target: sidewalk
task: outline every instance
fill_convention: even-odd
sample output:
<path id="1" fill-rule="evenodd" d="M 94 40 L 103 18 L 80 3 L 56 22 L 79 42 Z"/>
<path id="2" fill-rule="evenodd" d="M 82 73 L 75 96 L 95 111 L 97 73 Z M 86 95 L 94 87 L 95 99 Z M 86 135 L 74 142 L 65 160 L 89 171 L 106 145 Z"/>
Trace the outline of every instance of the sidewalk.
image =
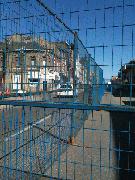
<path id="1" fill-rule="evenodd" d="M 114 142 L 112 133 L 110 130 L 111 127 L 110 114 L 109 112 L 101 111 L 93 111 L 93 113 L 90 113 L 89 117 L 85 122 L 83 127 L 75 138 L 75 141 L 73 145 L 69 145 L 67 148 L 66 152 L 64 152 L 61 156 L 60 160 L 55 162 L 51 169 L 47 172 L 47 175 L 58 177 L 58 171 L 59 173 L 59 177 L 64 179 L 89 180 L 91 179 L 96 180 L 103 179 L 101 180 L 115 179 L 115 173 L 116 159 L 115 154 L 113 150 L 114 146 Z M 109 94 L 105 94 L 103 98 L 101 103 L 104 103 L 109 104 L 111 99 L 117 103 L 118 99 L 112 98 Z M 58 167 L 59 164 L 59 169 Z"/>

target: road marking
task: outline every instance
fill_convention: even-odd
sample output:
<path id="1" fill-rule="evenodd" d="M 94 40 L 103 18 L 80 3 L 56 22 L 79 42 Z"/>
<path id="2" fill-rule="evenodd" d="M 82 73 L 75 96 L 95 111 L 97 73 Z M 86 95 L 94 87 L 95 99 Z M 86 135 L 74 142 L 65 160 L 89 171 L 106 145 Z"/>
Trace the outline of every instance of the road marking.
<path id="1" fill-rule="evenodd" d="M 13 138 L 18 135 L 23 133 L 24 132 L 28 130 L 32 127 L 37 125 L 41 123 L 47 119 L 48 119 L 52 116 L 50 115 L 49 115 L 45 118 L 41 119 L 35 123 L 30 126 L 30 125 L 26 127 L 22 130 L 17 133 L 14 134 L 4 139 L 4 141 L 8 141 L 12 138 Z"/>

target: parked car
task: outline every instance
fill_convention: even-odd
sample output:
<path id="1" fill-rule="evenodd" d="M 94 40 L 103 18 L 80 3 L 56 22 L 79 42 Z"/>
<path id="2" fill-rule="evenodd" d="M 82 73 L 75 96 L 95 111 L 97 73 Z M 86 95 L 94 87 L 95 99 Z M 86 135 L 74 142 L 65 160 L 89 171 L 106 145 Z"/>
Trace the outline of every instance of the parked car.
<path id="1" fill-rule="evenodd" d="M 27 92 L 25 90 L 19 89 L 15 91 L 15 94 L 18 96 L 22 96 L 26 94 Z"/>
<path id="2" fill-rule="evenodd" d="M 57 95 L 59 97 L 63 97 L 61 96 L 66 97 L 73 97 L 74 93 L 73 95 L 73 86 L 70 84 L 61 84 L 59 90 L 58 88 Z M 76 97 L 78 94 L 78 90 L 76 90 L 75 93 Z"/>
<path id="3" fill-rule="evenodd" d="M 6 88 L 5 90 L 4 86 L 2 86 L 4 87 L 0 86 L 0 94 L 1 98 L 3 96 L 10 96 L 11 92 L 9 88 Z"/>
<path id="4" fill-rule="evenodd" d="M 21 89 L 17 91 L 18 94 L 22 94 L 27 92 L 25 90 L 21 90 Z"/>
<path id="5" fill-rule="evenodd" d="M 7 88 L 5 92 L 5 95 L 8 96 L 12 93 L 11 92 L 9 88 Z"/>

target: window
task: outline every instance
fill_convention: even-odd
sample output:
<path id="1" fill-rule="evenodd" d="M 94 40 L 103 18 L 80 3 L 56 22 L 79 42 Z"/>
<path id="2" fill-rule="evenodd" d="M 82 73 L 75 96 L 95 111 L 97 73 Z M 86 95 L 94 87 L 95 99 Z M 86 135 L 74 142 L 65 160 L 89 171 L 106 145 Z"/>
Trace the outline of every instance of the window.
<path id="1" fill-rule="evenodd" d="M 43 61 L 43 66 L 47 65 L 46 64 L 46 61 L 44 59 Z"/>
<path id="2" fill-rule="evenodd" d="M 36 64 L 36 60 L 35 56 L 33 57 L 31 57 L 31 66 L 35 66 Z"/>
<path id="3" fill-rule="evenodd" d="M 14 56 L 14 63 L 16 67 L 18 64 L 18 57 L 16 56 Z"/>
<path id="4" fill-rule="evenodd" d="M 35 66 L 35 61 L 33 60 L 31 60 L 31 65 L 34 66 Z"/>
<path id="5" fill-rule="evenodd" d="M 72 89 L 72 86 L 67 84 L 63 85 L 61 85 L 60 88 L 65 89 Z"/>
<path id="6" fill-rule="evenodd" d="M 29 81 L 31 83 L 39 83 L 39 79 L 37 78 L 30 78 Z"/>

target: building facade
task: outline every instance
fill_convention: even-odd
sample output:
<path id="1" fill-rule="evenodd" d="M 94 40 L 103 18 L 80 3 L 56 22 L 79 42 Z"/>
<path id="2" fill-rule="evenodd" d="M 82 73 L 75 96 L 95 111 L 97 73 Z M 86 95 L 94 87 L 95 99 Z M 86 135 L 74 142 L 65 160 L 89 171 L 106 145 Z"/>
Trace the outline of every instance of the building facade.
<path id="1" fill-rule="evenodd" d="M 44 82 L 47 82 L 49 88 L 53 86 L 52 84 L 56 82 L 58 83 L 61 79 L 63 74 L 68 80 L 73 62 L 73 51 L 70 46 L 65 42 L 48 42 L 40 38 L 34 38 L 29 36 L 19 35 L 18 34 L 6 38 L 6 40 L 0 44 L 0 84 L 5 86 L 5 88 L 9 88 L 11 91 L 15 91 L 19 89 L 27 91 L 42 91 L 44 87 Z"/>

